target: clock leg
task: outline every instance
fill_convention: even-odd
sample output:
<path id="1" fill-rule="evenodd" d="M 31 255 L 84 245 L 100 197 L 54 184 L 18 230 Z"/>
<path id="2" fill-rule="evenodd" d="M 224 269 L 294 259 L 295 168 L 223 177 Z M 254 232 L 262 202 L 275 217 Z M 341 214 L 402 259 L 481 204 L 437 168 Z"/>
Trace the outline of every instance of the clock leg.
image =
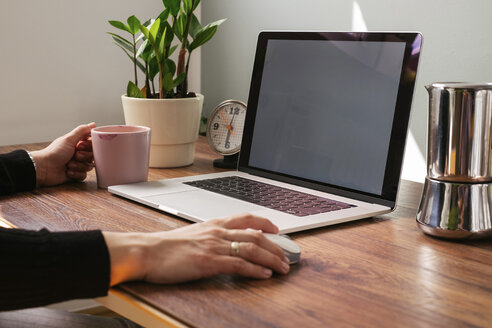
<path id="1" fill-rule="evenodd" d="M 229 169 L 236 169 L 238 165 L 239 152 L 235 154 L 231 155 L 226 155 L 222 158 L 217 159 L 213 161 L 213 166 L 215 167 Z"/>

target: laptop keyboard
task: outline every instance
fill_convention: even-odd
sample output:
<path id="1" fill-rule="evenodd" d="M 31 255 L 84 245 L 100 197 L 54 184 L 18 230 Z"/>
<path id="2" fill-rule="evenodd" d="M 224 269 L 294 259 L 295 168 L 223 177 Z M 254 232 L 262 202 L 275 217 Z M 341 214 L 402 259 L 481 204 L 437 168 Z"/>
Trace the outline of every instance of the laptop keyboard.
<path id="1" fill-rule="evenodd" d="M 216 193 L 231 197 L 290 214 L 301 217 L 316 214 L 330 212 L 348 208 L 356 206 L 350 204 L 304 193 L 236 176 L 226 177 L 184 182 L 185 184 Z"/>

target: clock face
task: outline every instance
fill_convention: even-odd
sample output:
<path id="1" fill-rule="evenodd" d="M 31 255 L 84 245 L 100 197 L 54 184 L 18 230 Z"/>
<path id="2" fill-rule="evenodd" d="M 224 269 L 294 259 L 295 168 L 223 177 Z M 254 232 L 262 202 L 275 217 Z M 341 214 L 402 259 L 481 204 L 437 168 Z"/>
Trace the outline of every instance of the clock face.
<path id="1" fill-rule="evenodd" d="M 207 137 L 210 145 L 217 153 L 224 155 L 231 155 L 239 152 L 240 150 L 246 113 L 246 105 L 242 102 L 235 100 L 227 100 L 218 105 L 212 112 L 209 118 L 207 126 Z"/>

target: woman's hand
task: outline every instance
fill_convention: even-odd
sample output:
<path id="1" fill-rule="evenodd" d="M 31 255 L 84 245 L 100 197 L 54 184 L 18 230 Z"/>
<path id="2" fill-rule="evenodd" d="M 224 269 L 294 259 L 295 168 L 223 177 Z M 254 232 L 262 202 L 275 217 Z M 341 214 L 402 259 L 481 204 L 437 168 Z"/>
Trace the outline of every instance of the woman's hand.
<path id="1" fill-rule="evenodd" d="M 58 138 L 45 148 L 41 150 L 30 152 L 36 164 L 36 181 L 38 187 L 55 185 L 63 183 L 69 180 L 83 180 L 87 177 L 87 172 L 93 168 L 93 162 L 92 143 L 90 139 L 91 129 L 95 127 L 96 123 L 81 125 L 71 131 L 65 135 Z"/>
<path id="2" fill-rule="evenodd" d="M 111 261 L 111 285 L 130 280 L 144 280 L 148 282 L 170 284 L 208 277 L 219 274 L 235 274 L 260 279 L 270 278 L 273 271 L 283 274 L 289 273 L 289 262 L 280 247 L 268 240 L 261 232 L 277 233 L 279 229 L 268 220 L 260 217 L 247 214 L 230 218 L 212 220 L 203 223 L 195 224 L 171 231 L 152 233 L 119 233 L 103 232 L 109 250 Z M 231 246 L 233 242 L 239 242 L 239 247 L 235 253 Z"/>

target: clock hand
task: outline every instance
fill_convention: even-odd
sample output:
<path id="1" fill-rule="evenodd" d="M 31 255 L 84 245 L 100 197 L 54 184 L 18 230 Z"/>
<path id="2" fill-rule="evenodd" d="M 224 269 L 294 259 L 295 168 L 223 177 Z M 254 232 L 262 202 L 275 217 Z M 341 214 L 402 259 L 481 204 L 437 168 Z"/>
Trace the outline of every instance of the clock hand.
<path id="1" fill-rule="evenodd" d="M 227 122 L 221 110 L 219 110 L 219 114 L 223 120 L 227 127 L 228 131 L 228 133 L 230 133 L 234 134 L 234 132 L 233 132 L 231 127 L 228 123 L 227 125 Z"/>
<path id="2" fill-rule="evenodd" d="M 227 147 L 225 148 L 229 148 L 225 145 L 227 145 L 229 144 L 229 140 L 230 138 L 231 132 L 233 132 L 230 128 L 227 133 L 227 134 L 224 145 Z"/>
<path id="3" fill-rule="evenodd" d="M 231 130 L 233 130 L 233 126 L 232 125 L 236 114 L 235 110 L 231 120 L 229 124 L 231 126 Z"/>
<path id="4" fill-rule="evenodd" d="M 228 145 L 229 143 L 230 135 L 234 133 L 233 131 L 233 127 L 232 125 L 236 114 L 234 111 L 234 113 L 229 124 L 230 129 L 228 131 L 225 142 L 225 145 Z"/>

